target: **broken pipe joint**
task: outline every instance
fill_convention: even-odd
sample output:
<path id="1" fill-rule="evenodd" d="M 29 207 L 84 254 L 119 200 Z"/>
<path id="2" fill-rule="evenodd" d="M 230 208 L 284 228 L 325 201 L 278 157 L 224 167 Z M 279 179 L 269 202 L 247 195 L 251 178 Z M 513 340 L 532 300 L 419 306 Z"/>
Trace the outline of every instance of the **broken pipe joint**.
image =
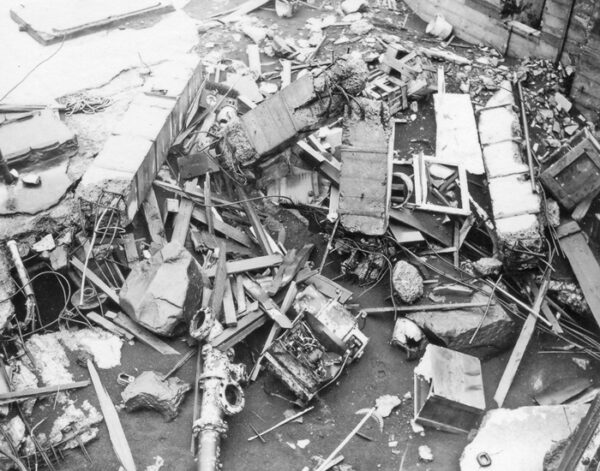
<path id="1" fill-rule="evenodd" d="M 212 337 L 211 333 L 215 330 L 222 330 L 217 320 L 214 312 L 211 308 L 207 307 L 198 310 L 191 320 L 189 328 L 189 333 L 191 337 L 198 341 L 202 341 Z"/>
<path id="2" fill-rule="evenodd" d="M 241 412 L 245 403 L 244 394 L 240 384 L 247 379 L 245 364 L 232 364 L 233 351 L 223 352 L 209 345 L 205 345 L 202 350 L 204 371 L 199 380 L 203 392 L 200 416 L 193 426 L 194 432 L 199 434 L 198 471 L 215 471 L 219 469 L 220 438 L 226 434 L 228 428 L 224 417 Z"/>

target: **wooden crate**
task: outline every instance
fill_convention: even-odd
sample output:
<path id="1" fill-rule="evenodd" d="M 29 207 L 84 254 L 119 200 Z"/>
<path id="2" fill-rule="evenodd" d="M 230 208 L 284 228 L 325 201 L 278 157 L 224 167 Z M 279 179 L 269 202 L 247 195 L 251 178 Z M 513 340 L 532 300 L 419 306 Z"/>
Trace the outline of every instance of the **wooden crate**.
<path id="1" fill-rule="evenodd" d="M 414 373 L 414 417 L 416 422 L 425 426 L 430 426 L 439 430 L 457 433 L 467 433 L 476 426 L 485 410 L 485 401 L 480 361 L 475 357 L 448 349 L 430 344 Z"/>
<path id="2" fill-rule="evenodd" d="M 586 138 L 577 144 L 563 156 L 543 171 L 540 177 L 544 185 L 566 209 L 571 209 L 588 196 L 596 195 L 600 190 L 600 147 L 593 137 L 588 134 Z"/>
<path id="3" fill-rule="evenodd" d="M 388 106 L 391 115 L 395 114 L 399 111 L 408 108 L 407 88 L 407 84 L 398 78 L 387 75 L 379 75 L 367 84 L 364 92 L 367 97 L 384 101 Z"/>

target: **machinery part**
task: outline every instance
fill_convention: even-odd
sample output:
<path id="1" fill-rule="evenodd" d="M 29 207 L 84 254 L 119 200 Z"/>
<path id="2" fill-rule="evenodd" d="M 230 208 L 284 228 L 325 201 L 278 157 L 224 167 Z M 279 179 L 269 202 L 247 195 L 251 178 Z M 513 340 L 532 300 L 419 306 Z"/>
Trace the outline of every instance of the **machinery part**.
<path id="1" fill-rule="evenodd" d="M 189 333 L 191 337 L 198 341 L 209 340 L 222 332 L 223 328 L 219 321 L 216 318 L 214 311 L 209 307 L 203 307 L 198 310 L 191 320 L 189 328 Z"/>
<path id="2" fill-rule="evenodd" d="M 487 467 L 491 466 L 492 461 L 490 455 L 486 452 L 482 452 L 478 454 L 476 458 L 478 463 L 481 467 Z"/>
<path id="3" fill-rule="evenodd" d="M 243 391 L 239 383 L 247 380 L 245 365 L 231 363 L 233 351 L 223 352 L 209 345 L 205 345 L 202 350 L 202 355 L 204 366 L 203 374 L 199 378 L 199 385 L 203 392 L 200 413 L 200 417 L 193 423 L 193 432 L 199 434 L 197 455 L 198 461 L 198 471 L 216 471 L 220 468 L 219 463 L 220 441 L 222 436 L 226 433 L 228 428 L 223 417 L 238 413 L 243 409 L 245 401 Z"/>
<path id="4" fill-rule="evenodd" d="M 135 379 L 135 377 L 131 375 L 124 373 L 119 373 L 117 377 L 117 383 L 122 386 L 127 386 L 132 383 Z"/>
<path id="5" fill-rule="evenodd" d="M 294 308 L 301 314 L 291 329 L 284 332 L 267 350 L 264 357 L 267 362 L 267 367 L 302 401 L 307 403 L 321 390 L 334 382 L 339 376 L 346 365 L 361 356 L 369 340 L 360 330 L 357 319 L 341 304 L 336 299 L 328 299 L 310 285 L 297 296 Z"/>

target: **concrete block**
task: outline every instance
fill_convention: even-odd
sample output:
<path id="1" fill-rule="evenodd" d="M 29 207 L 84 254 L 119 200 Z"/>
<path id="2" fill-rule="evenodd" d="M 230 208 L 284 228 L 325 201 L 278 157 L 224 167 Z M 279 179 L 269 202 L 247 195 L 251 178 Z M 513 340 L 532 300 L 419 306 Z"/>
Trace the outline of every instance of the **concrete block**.
<path id="1" fill-rule="evenodd" d="M 540 212 L 541 202 L 539 195 L 532 191 L 531 184 L 525 175 L 520 174 L 490 179 L 489 184 L 490 197 L 492 205 L 494 217 L 496 219 L 529 213 L 536 214 Z"/>
<path id="2" fill-rule="evenodd" d="M 136 177 L 132 172 L 121 172 L 116 170 L 108 169 L 92 164 L 86 172 L 77 188 L 77 196 L 82 199 L 89 202 L 97 202 L 103 190 L 109 192 L 123 195 L 125 203 L 128 220 L 132 220 L 136 213 L 139 206 Z"/>
<path id="3" fill-rule="evenodd" d="M 94 166 L 102 168 L 131 174 L 135 175 L 140 166 L 142 165 L 147 155 L 153 151 L 153 142 L 147 139 L 130 135 L 113 135 L 109 137 L 104 146 L 94 161 Z"/>
<path id="4" fill-rule="evenodd" d="M 516 174 L 528 172 L 528 166 L 523 162 L 520 147 L 515 141 L 506 141 L 490 146 L 485 146 L 483 150 L 483 157 L 487 175 L 489 179 Z"/>

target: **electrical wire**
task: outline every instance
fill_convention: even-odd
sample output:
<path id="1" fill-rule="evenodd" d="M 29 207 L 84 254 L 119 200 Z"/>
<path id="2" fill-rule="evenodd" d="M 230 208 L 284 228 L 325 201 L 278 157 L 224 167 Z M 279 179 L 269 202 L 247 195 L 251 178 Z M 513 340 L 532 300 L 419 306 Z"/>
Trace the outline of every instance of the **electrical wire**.
<path id="1" fill-rule="evenodd" d="M 61 43 L 57 49 L 47 57 L 34 66 L 33 68 L 26 73 L 24 77 L 20 80 L 0 98 L 0 103 L 18 87 L 36 70 L 42 65 L 48 61 L 52 58 L 61 50 L 63 46 L 65 41 L 66 35 L 63 36 Z"/>

